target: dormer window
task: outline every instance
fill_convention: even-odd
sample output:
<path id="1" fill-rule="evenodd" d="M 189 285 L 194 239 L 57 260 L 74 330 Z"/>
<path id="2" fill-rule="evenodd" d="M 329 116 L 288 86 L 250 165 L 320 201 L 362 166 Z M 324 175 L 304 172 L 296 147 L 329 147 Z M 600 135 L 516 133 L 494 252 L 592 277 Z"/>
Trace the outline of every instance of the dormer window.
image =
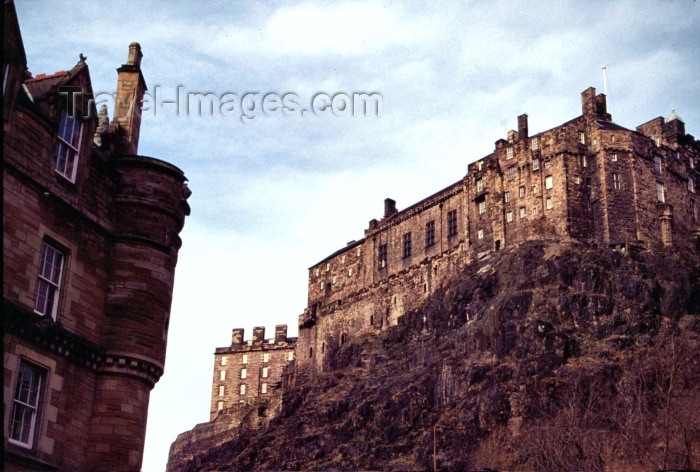
<path id="1" fill-rule="evenodd" d="M 63 110 L 61 114 L 56 152 L 57 161 L 56 162 L 56 171 L 71 182 L 75 182 L 78 159 L 82 133 L 82 125 L 76 118 L 71 116 Z"/>

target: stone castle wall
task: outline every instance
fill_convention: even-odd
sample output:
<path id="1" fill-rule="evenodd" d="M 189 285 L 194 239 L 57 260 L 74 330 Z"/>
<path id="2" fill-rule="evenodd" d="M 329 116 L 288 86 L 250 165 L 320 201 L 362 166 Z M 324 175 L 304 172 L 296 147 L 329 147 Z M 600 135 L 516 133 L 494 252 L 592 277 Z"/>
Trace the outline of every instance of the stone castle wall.
<path id="1" fill-rule="evenodd" d="M 700 144 L 686 133 L 681 120 L 657 118 L 631 131 L 613 123 L 606 109 L 605 96 L 590 88 L 582 93 L 582 115 L 553 129 L 529 137 L 527 115 L 518 116 L 518 130 L 509 131 L 507 139 L 498 139 L 493 153 L 469 165 L 467 175 L 453 185 L 399 212 L 393 200 L 386 199 L 383 219 L 371 221 L 363 239 L 353 242 L 309 268 L 308 306 L 300 317 L 296 367 L 299 379 L 323 368 L 328 352 L 354 336 L 393 326 L 402 314 L 420 306 L 423 300 L 446 280 L 455 276 L 467 263 L 506 246 L 534 239 L 578 240 L 626 250 L 630 246 L 648 249 L 670 245 L 682 251 L 695 251 L 699 225 L 700 210 L 695 188 L 699 179 Z M 657 184 L 663 186 L 663 196 L 658 195 Z"/>

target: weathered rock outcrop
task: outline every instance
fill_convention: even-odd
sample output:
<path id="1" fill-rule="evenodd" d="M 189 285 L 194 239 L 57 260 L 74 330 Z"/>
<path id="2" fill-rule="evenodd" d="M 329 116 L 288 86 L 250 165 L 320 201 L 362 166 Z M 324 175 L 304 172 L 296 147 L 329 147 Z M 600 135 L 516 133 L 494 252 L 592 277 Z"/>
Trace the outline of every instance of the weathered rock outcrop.
<path id="1" fill-rule="evenodd" d="M 577 245 L 530 242 L 492 254 L 472 265 L 436 293 L 422 309 L 402 316 L 397 327 L 351 340 L 334 351 L 322 375 L 285 393 L 280 414 L 265 427 L 229 430 L 225 443 L 192 454 L 190 461 L 171 462 L 171 470 L 297 470 L 301 469 L 388 470 L 477 469 L 483 467 L 513 470 L 648 470 L 652 468 L 687 468 L 700 466 L 700 407 L 698 346 L 700 297 L 697 264 L 671 252 L 625 253 Z"/>

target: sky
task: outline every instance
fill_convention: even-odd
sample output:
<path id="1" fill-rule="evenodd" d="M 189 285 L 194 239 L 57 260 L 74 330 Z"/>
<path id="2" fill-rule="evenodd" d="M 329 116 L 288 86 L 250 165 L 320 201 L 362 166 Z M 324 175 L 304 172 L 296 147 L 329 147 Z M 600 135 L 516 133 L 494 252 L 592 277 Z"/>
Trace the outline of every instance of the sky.
<path id="1" fill-rule="evenodd" d="M 352 240 L 361 239 L 370 219 L 382 217 L 384 198 L 394 198 L 400 210 L 461 179 L 472 162 L 493 152 L 495 142 L 517 127 L 517 115 L 528 113 L 530 135 L 547 130 L 581 114 L 580 93 L 589 87 L 608 92 L 608 108 L 615 122 L 630 129 L 675 109 L 689 133 L 700 138 L 700 7 L 696 1 L 439 1 L 433 2 L 327 1 L 286 2 L 272 1 L 69 1 L 15 0 L 30 71 L 35 75 L 70 69 L 85 54 L 95 94 L 113 110 L 109 96 L 116 90 L 116 68 L 126 62 L 130 42 L 139 41 L 143 53 L 142 70 L 149 89 L 140 135 L 139 154 L 169 161 L 181 168 L 189 179 L 191 215 L 186 221 L 175 281 L 165 373 L 151 394 L 143 471 L 164 471 L 169 447 L 178 434 L 208 420 L 215 348 L 230 345 L 232 328 L 244 328 L 249 339 L 254 326 L 265 326 L 271 338 L 276 324 L 288 324 L 290 336 L 297 336 L 297 319 L 306 307 L 308 268 Z M 365 93 L 381 97 L 380 113 L 358 113 L 358 108 L 343 109 L 343 98 Z M 214 112 L 200 114 L 185 105 L 185 95 L 209 93 L 214 97 Z M 336 106 L 324 108 L 336 96 Z"/>

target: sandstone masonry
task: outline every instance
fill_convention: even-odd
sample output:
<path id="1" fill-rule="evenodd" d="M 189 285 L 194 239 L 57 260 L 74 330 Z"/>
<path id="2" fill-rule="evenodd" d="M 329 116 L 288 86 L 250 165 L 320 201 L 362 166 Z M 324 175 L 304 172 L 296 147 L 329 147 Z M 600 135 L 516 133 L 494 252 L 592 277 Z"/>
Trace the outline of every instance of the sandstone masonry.
<path id="1" fill-rule="evenodd" d="M 4 378 L 4 470 L 137 471 L 141 468 L 149 394 L 163 372 L 175 268 L 181 241 L 178 235 L 190 210 L 186 201 L 190 193 L 182 170 L 164 161 L 137 155 L 140 122 L 140 102 L 147 87 L 140 68 L 142 54 L 138 43 L 129 44 L 128 62 L 118 69 L 118 95 L 128 98 L 127 107 L 118 107 L 111 125 L 105 110 L 95 110 L 88 66 L 84 57 L 70 70 L 48 75 L 30 76 L 13 2 L 5 2 L 3 46 L 6 64 L 3 119 L 4 255 L 3 278 Z"/>

